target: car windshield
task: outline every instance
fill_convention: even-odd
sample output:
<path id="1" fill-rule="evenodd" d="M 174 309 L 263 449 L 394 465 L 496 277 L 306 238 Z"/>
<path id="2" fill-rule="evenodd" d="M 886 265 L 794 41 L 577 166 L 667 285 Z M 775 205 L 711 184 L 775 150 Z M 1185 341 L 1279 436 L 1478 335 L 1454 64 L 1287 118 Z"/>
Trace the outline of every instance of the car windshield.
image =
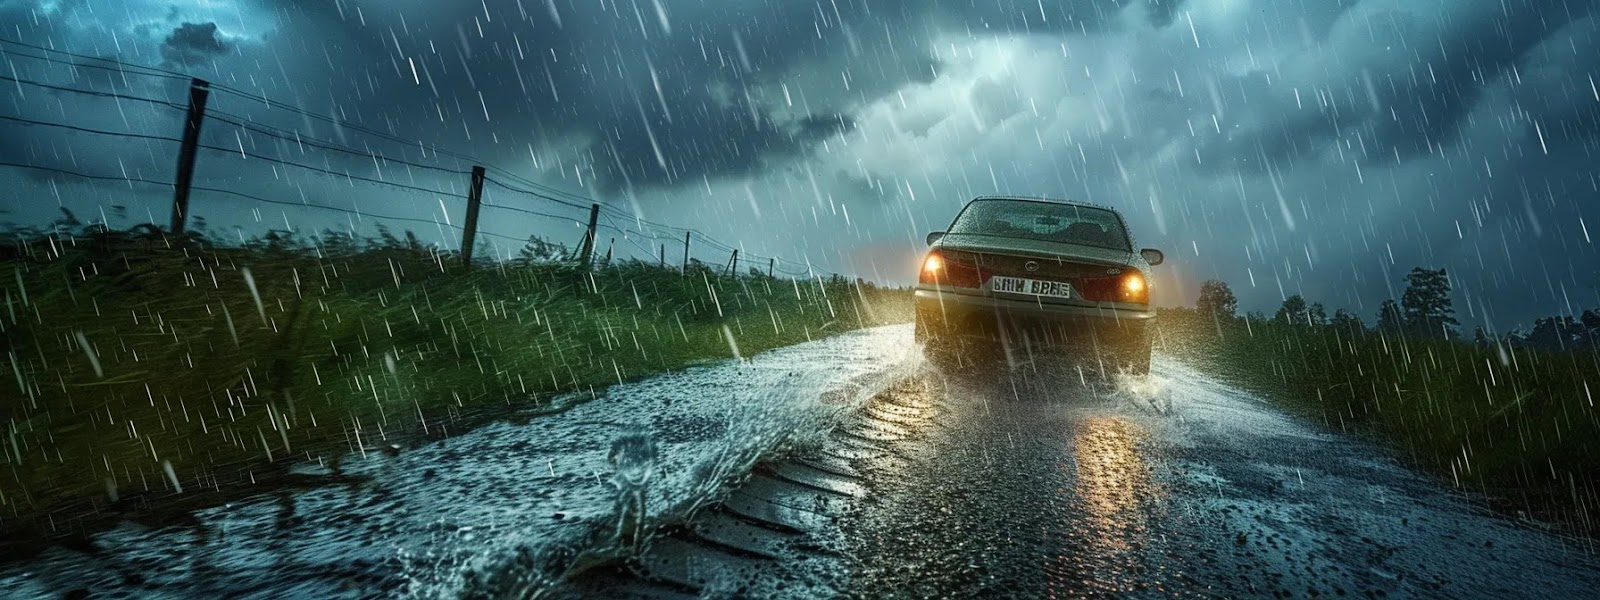
<path id="1" fill-rule="evenodd" d="M 984 199 L 971 202 L 957 218 L 950 228 L 950 233 L 988 235 L 1030 239 L 1130 251 L 1131 246 L 1120 217 L 1110 210 L 1070 204 L 1022 200 L 998 199 Z"/>

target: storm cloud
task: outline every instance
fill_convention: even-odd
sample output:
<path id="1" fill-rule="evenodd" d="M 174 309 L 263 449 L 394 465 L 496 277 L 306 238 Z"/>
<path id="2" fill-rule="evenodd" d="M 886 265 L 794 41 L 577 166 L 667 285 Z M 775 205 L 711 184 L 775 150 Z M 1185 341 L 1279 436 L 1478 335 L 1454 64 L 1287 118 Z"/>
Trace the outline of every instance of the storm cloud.
<path id="1" fill-rule="evenodd" d="M 849 131 L 851 110 L 908 84 L 930 81 L 939 71 L 927 36 L 934 31 L 958 30 L 1035 35 L 1098 31 L 1110 26 L 1121 5 L 1081 0 L 1026 12 L 968 2 L 750 2 L 719 0 L 709 2 L 547 3 L 403 3 L 388 10 L 358 3 L 303 3 L 278 11 L 283 22 L 265 42 L 278 49 L 317 43 L 325 60 L 305 60 L 293 80 L 333 84 L 360 79 L 367 89 L 345 101 L 360 105 L 364 114 L 417 122 L 458 121 L 433 133 L 465 138 L 493 127 L 505 146 L 557 138 L 585 145 L 603 187 L 695 185 L 705 177 L 754 174 L 801 155 L 823 136 Z M 1159 0 L 1148 4 L 1168 17 L 1180 2 Z"/>
<path id="2" fill-rule="evenodd" d="M 1392 163 L 1435 153 L 1457 141 L 1465 119 L 1489 89 L 1508 79 L 1518 79 L 1532 49 L 1570 24 L 1582 21 L 1594 10 L 1593 4 L 1563 0 L 1533 0 L 1507 3 L 1494 0 L 1464 0 L 1450 4 L 1449 12 L 1416 11 L 1416 4 L 1371 0 L 1351 6 L 1322 40 L 1290 58 L 1276 70 L 1277 82 L 1267 81 L 1273 73 L 1257 72 L 1237 77 L 1226 87 L 1238 90 L 1239 104 L 1254 98 L 1251 114 L 1237 130 L 1212 142 L 1201 152 L 1229 160 L 1212 163 L 1218 167 L 1262 169 L 1315 156 L 1347 140 L 1356 140 L 1362 161 Z M 1294 98 L 1268 91 L 1273 87 L 1293 87 Z"/>
<path id="3" fill-rule="evenodd" d="M 1246 307 L 1270 312 L 1282 297 L 1296 292 L 1369 317 L 1412 265 L 1450 267 L 1466 322 L 1511 323 L 1600 304 L 1592 229 L 1597 217 L 1596 153 L 1600 150 L 1600 43 L 1594 3 L 1571 0 L 1362 0 L 1332 1 L 1158 0 L 1035 2 L 910 1 L 765 2 L 707 1 L 274 2 L 234 0 L 177 8 L 147 0 L 0 3 L 0 16 L 25 42 L 146 64 L 168 64 L 241 92 L 212 97 L 218 113 L 405 158 L 466 167 L 419 144 L 394 144 L 262 103 L 266 96 L 403 139 L 462 149 L 552 187 L 601 199 L 647 218 L 693 226 L 761 253 L 798 256 L 833 269 L 902 282 L 927 230 L 942 228 L 963 200 L 987 192 L 1058 196 L 1109 204 L 1125 212 L 1143 243 L 1169 250 L 1160 296 L 1186 303 L 1199 280 L 1216 276 L 1233 283 Z M 201 176 L 217 187 L 247 186 L 294 201 L 379 205 L 394 214 L 434 217 L 448 203 L 423 195 L 405 200 L 265 168 L 244 155 L 251 151 L 457 194 L 461 181 L 424 172 L 402 172 L 362 156 L 308 154 L 304 147 L 219 121 L 206 131 L 209 144 L 241 152 L 205 154 Z M 126 172 L 163 180 L 173 161 L 165 144 L 149 140 L 101 144 L 39 127 L 4 124 L 0 151 L 20 160 L 104 174 Z M 35 118 L 173 136 L 181 110 L 110 103 L 20 87 L 7 92 L 8 110 Z M 183 103 L 186 81 L 123 81 L 112 73 L 6 56 L 22 76 Z M 85 202 L 127 204 L 119 195 L 147 194 L 157 208 L 162 191 L 84 186 Z"/>
<path id="4" fill-rule="evenodd" d="M 215 22 L 201 23 L 190 23 L 186 22 L 173 29 L 163 42 L 161 50 L 167 66 L 187 66 L 225 54 L 228 50 L 228 46 L 219 35 L 218 26 Z"/>

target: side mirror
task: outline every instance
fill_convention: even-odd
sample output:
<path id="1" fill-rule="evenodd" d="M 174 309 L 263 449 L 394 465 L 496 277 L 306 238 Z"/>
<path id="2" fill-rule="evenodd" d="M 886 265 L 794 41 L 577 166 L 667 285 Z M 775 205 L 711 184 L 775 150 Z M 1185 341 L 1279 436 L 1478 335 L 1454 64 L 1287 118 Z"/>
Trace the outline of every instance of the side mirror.
<path id="1" fill-rule="evenodd" d="M 1164 254 L 1159 250 L 1151 248 L 1140 249 L 1140 256 L 1151 266 L 1156 266 L 1162 264 L 1164 261 Z"/>
<path id="2" fill-rule="evenodd" d="M 932 232 L 927 235 L 926 241 L 928 245 L 932 245 L 942 238 L 945 234 L 945 232 Z"/>

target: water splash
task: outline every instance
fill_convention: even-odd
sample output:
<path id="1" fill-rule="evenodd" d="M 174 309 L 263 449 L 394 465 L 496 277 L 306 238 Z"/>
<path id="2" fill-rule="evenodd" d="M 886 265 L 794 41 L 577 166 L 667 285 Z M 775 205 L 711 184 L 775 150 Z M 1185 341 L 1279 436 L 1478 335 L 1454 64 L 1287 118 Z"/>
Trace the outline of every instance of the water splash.
<path id="1" fill-rule="evenodd" d="M 616 511 L 617 527 L 614 535 L 618 547 L 634 548 L 643 538 L 649 482 L 656 470 L 657 447 L 648 432 L 640 430 L 624 434 L 613 441 L 608 458 L 614 469 L 612 480 L 618 491 Z"/>
<path id="2" fill-rule="evenodd" d="M 1142 374 L 1135 374 L 1127 372 L 1117 372 L 1113 378 L 1114 390 L 1113 394 L 1120 402 L 1163 415 L 1172 414 L 1174 393 L 1169 379 L 1156 373 Z"/>

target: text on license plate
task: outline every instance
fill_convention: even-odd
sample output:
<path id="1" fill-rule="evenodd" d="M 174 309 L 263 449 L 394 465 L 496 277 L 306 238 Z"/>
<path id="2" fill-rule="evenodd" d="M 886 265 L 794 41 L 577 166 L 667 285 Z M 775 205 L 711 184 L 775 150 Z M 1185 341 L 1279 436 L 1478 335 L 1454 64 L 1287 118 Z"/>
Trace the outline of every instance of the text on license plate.
<path id="1" fill-rule="evenodd" d="M 1064 298 L 1071 298 L 1071 287 L 1068 283 L 999 276 L 993 276 L 991 280 L 991 290 L 997 292 L 1006 292 Z"/>

